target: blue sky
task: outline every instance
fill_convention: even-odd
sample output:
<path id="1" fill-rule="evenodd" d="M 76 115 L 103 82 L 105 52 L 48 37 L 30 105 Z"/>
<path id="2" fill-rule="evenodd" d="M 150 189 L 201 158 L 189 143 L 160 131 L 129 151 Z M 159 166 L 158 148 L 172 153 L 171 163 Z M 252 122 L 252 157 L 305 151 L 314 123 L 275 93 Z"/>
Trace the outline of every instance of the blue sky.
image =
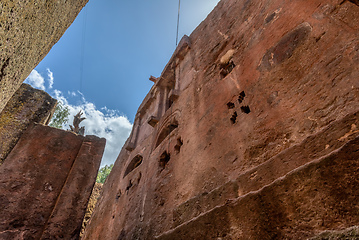
<path id="1" fill-rule="evenodd" d="M 44 90 L 61 101 L 70 108 L 72 115 L 81 109 L 85 112 L 86 120 L 82 122 L 86 129 L 86 134 L 93 134 L 108 138 L 102 165 L 113 163 L 122 147 L 130 132 L 137 109 L 153 84 L 148 78 L 152 75 L 158 77 L 174 51 L 175 47 L 178 1 L 164 0 L 89 0 L 89 2 L 63 36 L 50 52 L 30 75 L 26 81 L 36 87 Z M 179 31 L 179 39 L 185 34 L 189 35 L 217 4 L 220 0 L 181 0 L 181 11 Z"/>

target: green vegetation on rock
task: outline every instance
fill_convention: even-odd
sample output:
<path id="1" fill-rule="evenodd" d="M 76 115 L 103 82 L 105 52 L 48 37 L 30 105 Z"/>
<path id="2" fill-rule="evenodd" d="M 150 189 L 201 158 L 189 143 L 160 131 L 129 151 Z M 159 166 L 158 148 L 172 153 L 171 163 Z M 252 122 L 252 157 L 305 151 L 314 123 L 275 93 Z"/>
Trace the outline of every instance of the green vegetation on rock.
<path id="1" fill-rule="evenodd" d="M 50 123 L 49 126 L 61 129 L 63 128 L 63 124 L 67 123 L 69 119 L 69 110 L 67 106 L 65 106 L 60 102 L 58 102 L 54 113 Z"/>
<path id="2" fill-rule="evenodd" d="M 96 180 L 97 183 L 104 183 L 107 177 L 110 173 L 113 167 L 113 164 L 109 165 L 111 166 L 106 165 L 99 170 Z"/>

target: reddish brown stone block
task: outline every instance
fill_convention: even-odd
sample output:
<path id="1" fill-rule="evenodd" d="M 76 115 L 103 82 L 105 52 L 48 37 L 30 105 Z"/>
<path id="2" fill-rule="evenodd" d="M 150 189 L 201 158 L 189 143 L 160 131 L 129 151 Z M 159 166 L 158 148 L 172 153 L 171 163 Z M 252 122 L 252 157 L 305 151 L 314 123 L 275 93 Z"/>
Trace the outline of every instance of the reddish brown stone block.
<path id="1" fill-rule="evenodd" d="M 25 132 L 0 169 L 0 206 L 0 239 L 77 239 L 81 228 L 82 221 L 100 163 L 106 140 L 91 136 L 82 137 L 69 132 L 41 125 L 34 125 Z"/>

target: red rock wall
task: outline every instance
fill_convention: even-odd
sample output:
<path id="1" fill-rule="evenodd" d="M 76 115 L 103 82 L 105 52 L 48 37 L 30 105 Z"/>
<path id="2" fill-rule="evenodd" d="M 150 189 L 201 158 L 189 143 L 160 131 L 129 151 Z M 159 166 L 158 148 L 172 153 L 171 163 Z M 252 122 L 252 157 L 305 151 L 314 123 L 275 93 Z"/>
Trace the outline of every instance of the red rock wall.
<path id="1" fill-rule="evenodd" d="M 95 182 L 106 140 L 91 136 L 81 136 L 65 131 L 41 125 L 33 125 L 27 129 L 0 169 L 0 239 L 78 239 L 88 200 Z"/>
<path id="2" fill-rule="evenodd" d="M 159 78 L 153 79 L 155 83 L 138 110 L 132 134 L 120 154 L 104 186 L 103 195 L 100 199 L 83 239 L 151 239 L 181 225 L 185 225 L 200 215 L 224 204 L 229 199 L 238 199 L 260 189 L 304 164 L 336 151 L 359 132 L 359 123 L 357 115 L 359 108 L 359 6 L 352 1 L 320 0 L 304 1 L 260 0 L 248 1 L 222 0 L 214 10 L 189 37 L 183 39 Z M 209 218 L 208 225 L 215 225 L 217 220 Z M 358 195 L 354 187 L 351 194 Z M 197 235 L 196 239 L 203 239 L 203 235 Z M 183 239 L 178 232 L 177 239 Z M 266 228 L 265 221 L 261 227 Z"/>
<path id="3" fill-rule="evenodd" d="M 359 186 L 358 178 L 359 158 L 359 137 L 338 150 L 326 156 L 301 167 L 290 173 L 283 178 L 276 181 L 257 192 L 253 192 L 233 201 L 229 201 L 224 205 L 202 215 L 185 224 L 178 227 L 156 238 L 162 240 L 197 239 L 230 239 L 246 240 L 251 239 L 307 239 L 327 229 L 340 229 L 359 224 L 359 215 L 357 209 Z M 335 238 L 323 237 L 318 239 L 359 239 L 357 232 L 345 238 Z"/>

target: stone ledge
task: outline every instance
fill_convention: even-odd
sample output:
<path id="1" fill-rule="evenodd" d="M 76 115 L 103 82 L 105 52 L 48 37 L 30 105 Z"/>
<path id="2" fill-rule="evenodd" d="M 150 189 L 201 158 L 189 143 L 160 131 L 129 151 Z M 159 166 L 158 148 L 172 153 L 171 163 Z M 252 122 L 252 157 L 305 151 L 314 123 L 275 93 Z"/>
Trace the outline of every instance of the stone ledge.
<path id="1" fill-rule="evenodd" d="M 211 238 L 230 239 L 305 239 L 315 236 L 318 231 L 323 231 L 327 229 L 340 229 L 359 224 L 359 216 L 357 212 L 357 205 L 359 193 L 359 146 L 359 137 L 355 137 L 340 148 L 323 157 L 306 164 L 292 171 L 257 191 L 251 192 L 202 214 L 155 238 L 160 240 L 195 239 L 207 239 Z"/>

